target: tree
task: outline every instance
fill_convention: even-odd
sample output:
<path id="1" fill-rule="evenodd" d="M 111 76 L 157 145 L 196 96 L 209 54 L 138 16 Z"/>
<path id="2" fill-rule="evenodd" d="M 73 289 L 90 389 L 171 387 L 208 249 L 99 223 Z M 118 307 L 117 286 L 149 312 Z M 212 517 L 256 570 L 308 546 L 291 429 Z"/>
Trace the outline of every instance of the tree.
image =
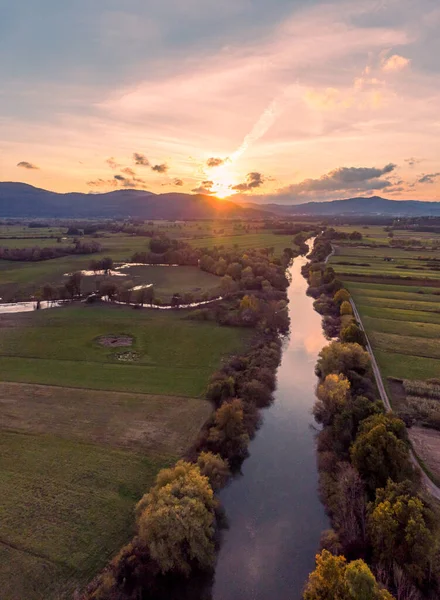
<path id="1" fill-rule="evenodd" d="M 217 276 L 221 276 L 222 277 L 226 274 L 227 268 L 227 263 L 225 259 L 221 257 L 217 262 L 215 269 L 215 272 Z"/>
<path id="2" fill-rule="evenodd" d="M 371 375 L 371 363 L 369 354 L 359 344 L 353 343 L 349 343 L 333 342 L 322 349 L 319 356 L 316 368 L 317 375 L 322 378 L 331 373 L 342 373 L 351 381 L 350 372 L 354 372 L 362 376 Z"/>
<path id="3" fill-rule="evenodd" d="M 375 415 L 365 420 L 360 426 L 358 435 L 351 449 L 351 457 L 352 463 L 358 471 L 365 482 L 367 488 L 372 494 L 378 488 L 384 487 L 389 479 L 398 482 L 413 477 L 413 471 L 410 459 L 405 425 L 402 420 L 390 415 Z"/>
<path id="4" fill-rule="evenodd" d="M 152 304 L 154 297 L 154 288 L 152 284 L 146 287 L 142 287 L 138 290 L 136 290 L 135 299 L 136 303 L 142 306 L 145 304 Z"/>
<path id="5" fill-rule="evenodd" d="M 352 323 L 345 327 L 341 330 L 340 335 L 341 342 L 346 343 L 356 343 L 364 347 L 365 347 L 366 341 L 364 332 L 360 329 L 356 323 Z"/>
<path id="6" fill-rule="evenodd" d="M 391 571 L 394 562 L 401 567 L 420 584 L 425 579 L 430 559 L 432 558 L 436 546 L 432 529 L 433 525 L 433 515 L 420 498 L 411 494 L 411 485 L 405 482 L 400 484 L 389 481 L 386 487 L 377 490 L 376 498 L 371 510 L 368 521 L 368 532 L 373 545 L 376 560 L 385 565 Z"/>
<path id="7" fill-rule="evenodd" d="M 194 566 L 204 569 L 212 568 L 215 562 L 214 539 L 214 502 L 213 491 L 207 478 L 201 474 L 199 466 L 180 460 L 174 468 L 161 471 L 158 476 L 154 488 L 140 500 L 137 506 L 137 521 L 140 539 L 146 544 L 153 559 L 156 560 L 162 572 L 179 572 L 189 575 Z"/>
<path id="8" fill-rule="evenodd" d="M 109 272 L 113 267 L 113 259 L 110 257 L 104 257 L 101 262 L 101 268 L 107 276 L 109 273 Z"/>
<path id="9" fill-rule="evenodd" d="M 235 382 L 233 377 L 222 374 L 211 381 L 211 382 L 208 386 L 206 396 L 209 401 L 213 402 L 216 406 L 220 406 L 225 400 L 230 399 L 234 396 L 235 392 Z"/>
<path id="10" fill-rule="evenodd" d="M 333 420 L 337 413 L 342 411 L 348 399 L 350 387 L 350 383 L 344 375 L 332 374 L 326 376 L 325 380 L 317 387 L 317 396 L 318 400 L 315 404 L 313 411 L 315 417 L 318 422 L 328 426 L 332 424 Z"/>
<path id="11" fill-rule="evenodd" d="M 323 550 L 316 558 L 316 569 L 310 574 L 303 596 L 304 600 L 392 600 L 392 596 L 387 591 L 380 588 L 367 564 L 362 560 L 357 560 L 347 564 L 346 558 L 342 556 L 334 556 L 328 550 Z"/>
<path id="12" fill-rule="evenodd" d="M 234 280 L 230 275 L 226 275 L 222 278 L 221 283 L 221 290 L 223 294 L 228 294 L 235 290 L 237 285 Z"/>
<path id="13" fill-rule="evenodd" d="M 81 297 L 81 292 L 82 272 L 74 272 L 69 278 L 65 285 L 65 287 L 69 294 L 72 299 L 76 297 Z"/>
<path id="14" fill-rule="evenodd" d="M 235 281 L 239 281 L 241 279 L 242 271 L 242 266 L 239 262 L 235 262 L 228 265 L 227 269 L 226 274 L 233 278 Z"/>
<path id="15" fill-rule="evenodd" d="M 322 282 L 322 275 L 320 270 L 314 270 L 310 272 L 309 277 L 309 283 L 310 287 L 317 287 L 321 286 Z"/>
<path id="16" fill-rule="evenodd" d="M 255 296 L 251 295 L 245 295 L 240 302 L 240 310 L 243 311 L 249 311 L 249 310 L 255 313 L 257 313 L 259 309 L 259 304 L 258 300 Z"/>
<path id="17" fill-rule="evenodd" d="M 56 300 L 58 296 L 58 292 L 57 288 L 50 284 L 45 284 L 42 289 L 41 292 L 41 296 L 43 300 L 50 302 L 52 302 Z"/>
<path id="18" fill-rule="evenodd" d="M 187 292 L 183 294 L 183 296 L 182 300 L 184 305 L 189 305 L 193 303 L 194 301 L 194 296 L 191 292 Z"/>
<path id="19" fill-rule="evenodd" d="M 242 401 L 238 399 L 234 399 L 226 402 L 216 411 L 214 419 L 214 424 L 209 431 L 208 444 L 212 451 L 219 454 L 225 459 L 231 462 L 241 460 L 246 457 L 249 440 L 249 436 L 246 430 L 244 422 L 244 414 Z"/>
<path id="20" fill-rule="evenodd" d="M 349 302 L 351 296 L 350 295 L 348 291 L 344 288 L 342 288 L 335 293 L 333 299 L 338 305 L 340 305 L 344 302 Z"/>
<path id="21" fill-rule="evenodd" d="M 269 405 L 272 399 L 272 394 L 270 389 L 263 383 L 255 379 L 253 379 L 244 384 L 241 390 L 241 395 L 244 400 L 248 402 L 253 402 L 258 408 L 264 407 Z"/>
<path id="22" fill-rule="evenodd" d="M 118 286 L 114 282 L 108 281 L 104 281 L 100 283 L 99 289 L 99 293 L 101 297 L 107 297 L 109 301 L 112 301 L 117 294 L 118 292 Z"/>
<path id="23" fill-rule="evenodd" d="M 340 307 L 340 315 L 342 316 L 349 315 L 353 315 L 353 310 L 351 305 L 350 302 L 346 301 L 343 301 Z"/>
<path id="24" fill-rule="evenodd" d="M 209 452 L 201 452 L 198 457 L 197 464 L 199 467 L 202 474 L 207 477 L 214 491 L 220 490 L 227 482 L 230 476 L 228 461 L 223 459 L 220 455 Z"/>

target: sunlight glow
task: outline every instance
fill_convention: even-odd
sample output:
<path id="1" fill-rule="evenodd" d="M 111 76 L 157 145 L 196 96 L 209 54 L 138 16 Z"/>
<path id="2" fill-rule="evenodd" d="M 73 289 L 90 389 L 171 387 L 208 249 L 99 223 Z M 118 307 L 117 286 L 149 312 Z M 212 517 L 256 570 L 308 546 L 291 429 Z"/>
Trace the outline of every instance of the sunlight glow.
<path id="1" fill-rule="evenodd" d="M 233 194 L 234 190 L 232 188 L 237 182 L 236 177 L 231 173 L 231 169 L 230 165 L 224 165 L 217 168 L 213 169 L 212 179 L 214 183 L 212 189 L 212 190 L 218 198 L 222 199 Z"/>

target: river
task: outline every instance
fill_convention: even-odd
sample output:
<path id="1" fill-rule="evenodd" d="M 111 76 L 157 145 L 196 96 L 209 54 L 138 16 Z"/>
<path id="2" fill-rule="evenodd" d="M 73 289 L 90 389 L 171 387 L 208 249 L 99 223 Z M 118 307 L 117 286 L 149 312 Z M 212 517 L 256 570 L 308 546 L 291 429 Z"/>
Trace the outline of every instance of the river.
<path id="1" fill-rule="evenodd" d="M 272 406 L 263 412 L 264 423 L 250 446 L 250 457 L 244 462 L 241 475 L 233 480 L 220 494 L 230 527 L 225 533 L 217 564 L 212 600 L 300 600 L 303 587 L 308 575 L 314 569 L 314 558 L 319 546 L 320 534 L 329 524 L 317 492 L 318 479 L 312 409 L 315 399 L 316 378 L 314 369 L 319 351 L 327 342 L 322 334 L 321 318 L 313 309 L 313 299 L 306 295 L 307 283 L 301 274 L 301 268 L 307 261 L 305 257 L 297 257 L 290 268 L 291 282 L 288 290 L 291 325 L 290 339 L 286 341 L 280 366 L 277 373 L 277 388 Z"/>

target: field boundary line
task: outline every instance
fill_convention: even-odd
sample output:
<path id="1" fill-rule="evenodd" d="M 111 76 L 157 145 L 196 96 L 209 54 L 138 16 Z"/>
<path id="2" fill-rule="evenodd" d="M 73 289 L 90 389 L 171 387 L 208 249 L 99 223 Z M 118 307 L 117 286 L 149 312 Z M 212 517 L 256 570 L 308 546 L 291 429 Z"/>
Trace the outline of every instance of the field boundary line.
<path id="1" fill-rule="evenodd" d="M 354 315 L 360 326 L 365 336 L 367 349 L 370 355 L 374 375 L 381 399 L 385 407 L 387 412 L 392 412 L 391 404 L 383 382 L 382 376 L 379 368 L 370 342 L 359 313 L 353 299 L 351 297 L 350 300 Z M 421 473 L 422 483 L 430 494 L 438 500 L 440 500 L 440 488 L 433 482 L 422 468 L 416 454 L 410 444 L 410 454 L 413 465 L 417 467 Z"/>

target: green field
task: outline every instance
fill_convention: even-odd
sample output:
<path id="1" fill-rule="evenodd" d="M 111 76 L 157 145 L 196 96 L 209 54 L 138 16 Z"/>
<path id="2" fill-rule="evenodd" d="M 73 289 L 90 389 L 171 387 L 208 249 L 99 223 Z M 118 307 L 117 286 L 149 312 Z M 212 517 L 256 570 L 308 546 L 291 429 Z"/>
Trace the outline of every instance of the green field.
<path id="1" fill-rule="evenodd" d="M 211 322 L 196 322 L 185 319 L 186 313 L 182 311 L 135 311 L 126 307 L 81 305 L 14 315 L 1 315 L 0 322 L 3 326 L 0 342 L 0 376 L 2 380 L 86 388 L 179 395 L 194 397 L 202 394 L 210 374 L 219 365 L 221 357 L 244 347 L 249 331 L 236 328 L 221 327 Z M 126 334 L 133 337 L 133 345 L 129 348 L 115 348 L 103 347 L 96 342 L 98 337 L 111 334 Z M 119 362 L 116 356 L 125 350 L 135 351 L 139 359 L 129 364 Z"/>
<path id="2" fill-rule="evenodd" d="M 195 239 L 190 241 L 193 246 L 201 248 L 205 247 L 210 248 L 223 246 L 232 248 L 245 249 L 253 248 L 257 249 L 273 247 L 275 254 L 281 254 L 286 247 L 292 247 L 292 241 L 294 236 L 276 235 L 272 233 L 262 232 L 258 233 L 227 236 L 219 235 Z"/>
<path id="3" fill-rule="evenodd" d="M 440 290 L 438 286 L 440 253 L 434 246 L 440 241 L 440 236 L 421 234 L 420 239 L 430 247 L 409 251 L 391 247 L 379 248 L 362 246 L 364 239 L 355 248 L 344 241 L 335 243 L 335 255 L 330 259 L 330 263 L 351 293 L 361 316 L 384 378 L 393 377 L 422 380 L 440 376 L 440 352 L 437 341 L 440 334 Z M 382 228 L 370 228 L 366 231 L 357 227 L 363 234 L 367 233 L 386 245 L 389 240 Z M 395 237 L 416 237 L 414 232 L 395 231 Z M 341 228 L 349 232 L 355 228 Z"/>

